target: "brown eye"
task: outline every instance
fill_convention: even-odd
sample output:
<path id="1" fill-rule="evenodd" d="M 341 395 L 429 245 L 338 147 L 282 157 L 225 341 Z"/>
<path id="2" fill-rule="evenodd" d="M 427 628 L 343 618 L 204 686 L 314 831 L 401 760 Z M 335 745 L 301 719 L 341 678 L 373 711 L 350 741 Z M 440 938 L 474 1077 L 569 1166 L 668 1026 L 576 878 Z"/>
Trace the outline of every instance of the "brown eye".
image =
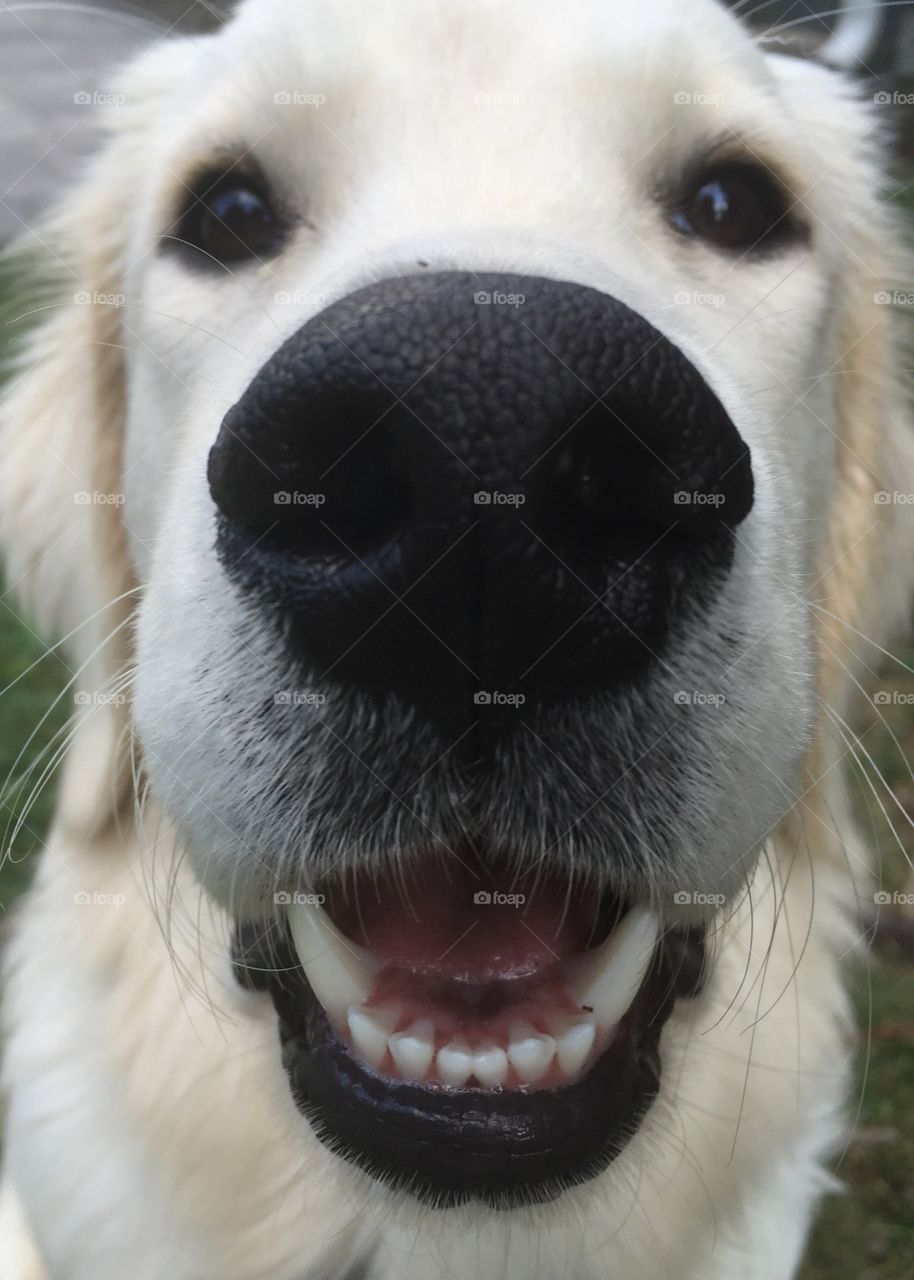
<path id="1" fill-rule="evenodd" d="M 747 165 L 731 165 L 705 175 L 693 189 L 687 201 L 673 216 L 673 224 L 683 233 L 726 251 L 746 252 L 771 248 L 796 237 L 801 228 L 791 215 L 788 197 L 776 180 L 764 168 Z"/>
<path id="2" fill-rule="evenodd" d="M 201 264 L 228 264 L 251 259 L 262 260 L 278 252 L 282 245 L 286 229 L 274 206 L 264 181 L 258 176 L 244 176 L 232 173 L 224 176 L 205 176 L 196 182 L 175 228 L 167 238 L 181 248 L 194 254 Z"/>

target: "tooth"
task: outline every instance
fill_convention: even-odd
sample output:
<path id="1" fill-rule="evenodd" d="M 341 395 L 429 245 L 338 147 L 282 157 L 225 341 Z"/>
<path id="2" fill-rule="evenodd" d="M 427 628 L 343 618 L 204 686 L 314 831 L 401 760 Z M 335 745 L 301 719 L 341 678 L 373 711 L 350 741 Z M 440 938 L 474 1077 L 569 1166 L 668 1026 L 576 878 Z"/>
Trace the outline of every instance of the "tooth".
<path id="1" fill-rule="evenodd" d="M 429 1020 L 416 1021 L 409 1029 L 391 1036 L 389 1043 L 391 1054 L 401 1076 L 407 1080 L 421 1080 L 425 1078 L 434 1054 L 434 1028 Z"/>
<path id="2" fill-rule="evenodd" d="M 591 1052 L 595 1041 L 595 1023 L 593 1017 L 589 1015 L 584 1017 L 564 1022 L 557 1028 L 555 1037 L 558 1062 L 563 1074 L 569 1078 L 575 1077 L 580 1071 Z"/>
<path id="3" fill-rule="evenodd" d="M 518 1022 L 511 1027 L 511 1037 L 507 1056 L 524 1083 L 534 1083 L 545 1074 L 555 1053 L 555 1041 L 551 1036 L 539 1033 L 527 1024 Z"/>
<path id="4" fill-rule="evenodd" d="M 606 1028 L 614 1026 L 629 1009 L 642 984 L 654 953 L 659 935 L 659 921 L 656 915 L 644 909 L 633 909 L 597 950 L 585 957 L 570 985 L 570 990 L 577 1003 L 593 1011 L 596 1025 Z"/>
<path id="5" fill-rule="evenodd" d="M 386 1054 L 389 1039 L 396 1023 L 396 1016 L 390 1011 L 353 1006 L 348 1012 L 347 1019 L 354 1046 L 360 1056 L 376 1067 L 380 1067 Z"/>
<path id="6" fill-rule="evenodd" d="M 491 1087 L 502 1085 L 506 1079 L 508 1068 L 508 1058 L 505 1050 L 494 1046 L 484 1046 L 476 1049 L 472 1055 L 473 1069 L 473 1074 L 481 1084 Z"/>
<path id="7" fill-rule="evenodd" d="M 295 949 L 316 997 L 335 1022 L 342 1023 L 350 1006 L 362 1004 L 369 995 L 378 966 L 369 953 L 345 938 L 335 927 L 326 912 L 317 904 L 297 903 L 288 908 L 288 916 Z"/>
<path id="8" fill-rule="evenodd" d="M 473 1071 L 473 1058 L 468 1046 L 462 1041 L 454 1041 L 439 1050 L 437 1057 L 438 1071 L 443 1082 L 452 1086 L 457 1087 L 466 1083 Z"/>

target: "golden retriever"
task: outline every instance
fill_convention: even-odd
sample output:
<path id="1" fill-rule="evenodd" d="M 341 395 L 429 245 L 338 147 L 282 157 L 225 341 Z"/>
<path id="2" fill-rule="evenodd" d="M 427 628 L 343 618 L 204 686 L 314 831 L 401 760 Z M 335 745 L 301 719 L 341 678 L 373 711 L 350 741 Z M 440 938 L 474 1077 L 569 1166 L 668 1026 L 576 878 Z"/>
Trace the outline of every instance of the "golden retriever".
<path id="1" fill-rule="evenodd" d="M 62 290 L 20 352 L 2 410 L 2 540 L 9 583 L 71 664 L 75 709 L 53 827 L 6 956 L 4 1185 L 0 1221 L 3 1280 L 556 1280 L 785 1280 L 794 1275 L 847 1118 L 849 1020 L 842 961 L 855 947 L 858 897 L 872 897 L 868 852 L 853 830 L 841 767 L 862 658 L 886 643 L 910 603 L 914 454 L 897 367 L 895 306 L 905 266 L 883 187 L 883 151 L 875 109 L 836 71 L 762 46 L 714 1 L 380 0 L 248 0 L 217 34 L 162 40 L 127 69 L 112 94 L 108 143 L 40 235 Z"/>

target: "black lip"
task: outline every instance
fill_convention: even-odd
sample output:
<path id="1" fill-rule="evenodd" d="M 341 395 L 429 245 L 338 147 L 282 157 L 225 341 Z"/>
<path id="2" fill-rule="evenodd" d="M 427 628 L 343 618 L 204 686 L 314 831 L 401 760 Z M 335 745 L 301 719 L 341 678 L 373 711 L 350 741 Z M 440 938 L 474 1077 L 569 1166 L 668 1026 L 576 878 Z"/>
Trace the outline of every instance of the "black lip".
<path id="1" fill-rule="evenodd" d="M 584 1078 L 564 1088 L 536 1091 L 446 1089 L 394 1082 L 363 1067 L 340 1041 L 307 982 L 283 928 L 242 925 L 235 933 L 234 955 L 235 971 L 244 986 L 269 992 L 277 1010 L 283 1062 L 296 1103 L 320 1139 L 338 1155 L 429 1205 L 445 1207 L 476 1200 L 498 1208 L 546 1201 L 600 1173 L 625 1148 L 657 1095 L 661 1074 L 660 1035 L 677 999 L 696 995 L 702 985 L 704 938 L 696 931 L 677 931 L 666 936 L 633 1007 L 620 1025 L 612 1044 Z"/>

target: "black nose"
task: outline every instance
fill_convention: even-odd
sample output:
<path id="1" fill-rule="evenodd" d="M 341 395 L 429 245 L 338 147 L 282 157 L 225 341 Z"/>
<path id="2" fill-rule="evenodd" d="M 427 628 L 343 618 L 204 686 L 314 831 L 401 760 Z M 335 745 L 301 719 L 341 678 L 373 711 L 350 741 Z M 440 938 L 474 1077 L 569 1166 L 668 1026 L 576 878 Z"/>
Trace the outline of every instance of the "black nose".
<path id="1" fill-rule="evenodd" d="M 224 563 L 243 588 L 265 600 L 312 677 L 402 699 L 456 736 L 478 722 L 499 729 L 518 714 L 638 679 L 659 658 L 676 615 L 705 606 L 732 563 L 734 527 L 751 509 L 753 486 L 749 452 L 719 400 L 686 356 L 638 313 L 612 297 L 569 283 L 516 276 L 439 273 L 383 281 L 344 298 L 310 320 L 272 355 L 225 418 L 208 464 L 211 493 L 221 512 L 219 545 Z"/>

